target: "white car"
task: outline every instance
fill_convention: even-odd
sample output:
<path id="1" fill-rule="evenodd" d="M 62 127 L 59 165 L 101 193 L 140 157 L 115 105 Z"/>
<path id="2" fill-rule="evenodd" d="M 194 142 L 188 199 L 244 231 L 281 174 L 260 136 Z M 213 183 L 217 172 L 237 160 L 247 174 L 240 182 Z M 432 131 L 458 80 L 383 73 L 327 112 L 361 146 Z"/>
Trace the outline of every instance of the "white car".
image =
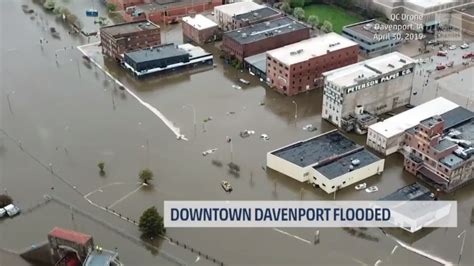
<path id="1" fill-rule="evenodd" d="M 0 208 L 0 218 L 4 217 L 6 215 L 6 211 L 2 208 Z"/>
<path id="2" fill-rule="evenodd" d="M 360 190 L 365 189 L 367 185 L 365 184 L 367 183 L 362 183 L 355 186 L 356 191 L 357 190 Z"/>
<path id="3" fill-rule="evenodd" d="M 9 217 L 12 217 L 20 213 L 20 209 L 12 204 L 10 204 L 8 205 L 3 208 L 6 212 Z"/>
<path id="4" fill-rule="evenodd" d="M 465 49 L 469 48 L 469 44 L 465 43 L 460 46 L 461 49 Z"/>
<path id="5" fill-rule="evenodd" d="M 376 186 L 372 186 L 370 187 L 365 189 L 366 192 L 369 193 L 377 192 L 378 191 L 378 187 Z"/>
<path id="6" fill-rule="evenodd" d="M 302 128 L 302 129 L 306 131 L 312 132 L 316 130 L 316 126 L 315 128 L 312 124 L 308 124 L 306 125 Z"/>
<path id="7" fill-rule="evenodd" d="M 454 50 L 458 47 L 456 45 L 452 45 L 447 48 L 450 50 Z"/>
<path id="8" fill-rule="evenodd" d="M 267 141 L 271 138 L 266 134 L 261 134 L 260 138 L 266 141 Z"/>
<path id="9" fill-rule="evenodd" d="M 217 152 L 217 148 L 212 148 L 214 149 L 210 149 L 203 152 L 202 153 L 203 156 L 206 156 L 215 152 L 216 150 Z"/>
<path id="10" fill-rule="evenodd" d="M 222 182 L 221 180 L 221 185 L 224 190 L 224 191 L 228 192 L 232 192 L 233 189 L 229 182 L 225 180 L 223 180 Z"/>

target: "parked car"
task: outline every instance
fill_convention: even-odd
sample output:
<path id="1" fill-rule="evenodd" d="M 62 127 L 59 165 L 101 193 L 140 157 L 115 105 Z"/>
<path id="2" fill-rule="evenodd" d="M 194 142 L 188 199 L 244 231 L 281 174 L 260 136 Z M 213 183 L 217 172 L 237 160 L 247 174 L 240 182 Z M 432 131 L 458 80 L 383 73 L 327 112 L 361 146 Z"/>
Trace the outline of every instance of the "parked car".
<path id="1" fill-rule="evenodd" d="M 249 85 L 251 83 L 249 81 L 242 78 L 240 78 L 239 81 L 240 82 L 246 85 Z"/>
<path id="2" fill-rule="evenodd" d="M 2 208 L 0 208 L 0 218 L 4 217 L 6 215 L 6 211 Z"/>
<path id="3" fill-rule="evenodd" d="M 468 59 L 472 57 L 473 57 L 474 54 L 471 52 L 469 53 L 467 53 L 462 56 L 463 59 Z"/>
<path id="4" fill-rule="evenodd" d="M 469 48 L 469 44 L 465 43 L 460 46 L 461 49 L 465 49 Z"/>
<path id="5" fill-rule="evenodd" d="M 447 56 L 447 51 L 441 50 L 437 52 L 437 56 Z"/>
<path id="6" fill-rule="evenodd" d="M 377 192 L 378 191 L 378 187 L 376 186 L 372 186 L 370 187 L 365 189 L 366 192 L 369 193 Z"/>
<path id="7" fill-rule="evenodd" d="M 427 42 L 429 43 L 426 44 L 431 45 L 436 45 L 440 43 L 436 40 L 433 39 Z"/>
<path id="8" fill-rule="evenodd" d="M 12 217 L 20 213 L 20 209 L 12 204 L 10 204 L 8 205 L 3 208 L 6 212 L 6 214 L 10 217 Z"/>
<path id="9" fill-rule="evenodd" d="M 240 136 L 243 138 L 249 137 L 250 136 L 256 133 L 254 132 L 256 131 L 250 130 L 245 130 L 241 132 L 240 131 Z"/>
<path id="10" fill-rule="evenodd" d="M 454 61 L 452 61 L 447 64 L 445 65 L 448 67 L 453 67 L 454 63 Z"/>
<path id="11" fill-rule="evenodd" d="M 356 191 L 357 190 L 361 190 L 366 188 L 366 183 L 362 183 L 355 186 Z"/>
<path id="12" fill-rule="evenodd" d="M 260 138 L 261 136 L 261 140 L 262 139 L 266 141 L 267 141 L 271 138 L 266 134 L 261 134 Z"/>
<path id="13" fill-rule="evenodd" d="M 456 45 L 452 45 L 447 48 L 450 50 L 454 50 L 458 47 Z"/>
<path id="14" fill-rule="evenodd" d="M 302 129 L 306 131 L 312 132 L 318 129 L 311 124 L 306 124 L 308 125 L 305 125 Z"/>
<path id="15" fill-rule="evenodd" d="M 440 64 L 436 66 L 436 70 L 442 70 L 446 68 L 446 66 L 441 64 Z"/>
<path id="16" fill-rule="evenodd" d="M 202 153 L 203 156 L 206 156 L 215 152 L 216 150 L 217 152 L 217 148 L 212 148 L 214 149 L 210 149 L 203 152 Z"/>
<path id="17" fill-rule="evenodd" d="M 224 190 L 224 191 L 229 192 L 231 192 L 233 189 L 229 182 L 224 180 L 222 182 L 221 180 L 221 185 Z"/>

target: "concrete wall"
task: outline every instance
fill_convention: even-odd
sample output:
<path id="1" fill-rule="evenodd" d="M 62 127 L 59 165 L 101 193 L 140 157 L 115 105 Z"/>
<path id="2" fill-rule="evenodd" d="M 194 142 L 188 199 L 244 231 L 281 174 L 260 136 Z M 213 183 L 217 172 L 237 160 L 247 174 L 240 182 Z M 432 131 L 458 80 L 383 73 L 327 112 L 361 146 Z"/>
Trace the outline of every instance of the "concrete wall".
<path id="1" fill-rule="evenodd" d="M 267 167 L 279 172 L 292 178 L 300 182 L 304 182 L 308 181 L 311 175 L 311 168 L 310 166 L 303 168 L 272 154 L 269 152 L 267 155 Z"/>
<path id="2" fill-rule="evenodd" d="M 384 168 L 384 158 L 373 163 L 355 170 L 349 172 L 333 179 L 329 179 L 324 176 L 315 169 L 312 168 L 313 172 L 313 176 L 310 181 L 315 183 L 323 190 L 327 193 L 332 193 L 339 189 L 346 187 L 359 182 L 367 178 L 379 173 L 383 172 Z"/>

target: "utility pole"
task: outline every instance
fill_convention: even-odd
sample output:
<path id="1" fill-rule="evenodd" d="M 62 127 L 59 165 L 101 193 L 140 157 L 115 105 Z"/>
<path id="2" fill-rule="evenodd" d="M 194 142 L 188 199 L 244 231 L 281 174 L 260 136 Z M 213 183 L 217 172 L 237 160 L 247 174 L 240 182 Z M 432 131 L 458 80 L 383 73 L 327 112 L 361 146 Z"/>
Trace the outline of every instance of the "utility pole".
<path id="1" fill-rule="evenodd" d="M 462 238 L 462 242 L 459 254 L 458 263 L 459 266 L 463 252 L 465 242 L 466 234 L 466 230 L 464 230 L 457 236 L 458 240 L 461 236 Z"/>

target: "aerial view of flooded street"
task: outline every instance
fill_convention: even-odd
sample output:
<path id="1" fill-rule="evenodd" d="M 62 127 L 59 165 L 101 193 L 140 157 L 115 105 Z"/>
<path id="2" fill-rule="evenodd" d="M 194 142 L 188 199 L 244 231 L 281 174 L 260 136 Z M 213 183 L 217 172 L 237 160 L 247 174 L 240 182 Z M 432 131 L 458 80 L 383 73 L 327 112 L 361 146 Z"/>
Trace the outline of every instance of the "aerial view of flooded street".
<path id="1" fill-rule="evenodd" d="M 331 28 L 311 27 L 311 12 L 323 7 L 343 12 L 344 8 L 330 1 L 303 1 L 304 7 L 293 6 L 293 2 L 214 1 L 40 0 L 1 0 L 0 10 L 0 265 L 474 265 L 473 215 L 474 211 L 474 158 L 471 154 L 474 124 L 474 63 L 473 24 L 471 34 L 463 33 L 463 39 L 445 43 L 446 49 L 431 45 L 422 54 L 417 41 L 402 41 L 398 48 L 375 55 L 360 52 L 357 44 L 342 33 L 345 25 L 368 20 L 371 15 L 355 16 L 353 21 L 332 22 Z M 289 226 L 275 227 L 163 227 L 164 201 L 171 201 L 376 201 L 414 182 L 422 184 L 436 200 L 457 202 L 457 226 L 424 228 L 411 231 L 405 228 Z M 363 114 L 378 116 L 373 123 L 361 127 L 357 115 L 354 130 L 345 130 L 343 125 L 325 116 L 328 80 L 318 84 L 315 75 L 334 70 L 334 84 L 347 68 L 366 60 L 376 60 L 384 56 L 401 56 L 393 66 L 411 70 L 412 74 L 401 71 L 382 84 L 384 77 L 371 83 L 372 89 L 393 91 L 368 93 L 369 82 L 345 97 L 341 108 L 364 105 Z M 375 130 L 409 111 L 417 121 L 399 120 L 393 128 L 402 128 L 398 134 L 418 130 L 429 117 L 462 131 L 455 137 L 453 131 L 430 135 L 433 139 L 443 137 L 435 148 L 462 161 L 440 174 L 447 183 L 431 184 L 422 169 L 431 173 L 429 159 L 415 160 L 408 150 L 408 136 L 391 152 L 371 147 L 368 139 Z M 316 88 L 291 86 L 291 78 L 282 88 L 282 70 L 297 59 L 282 58 L 282 54 L 301 42 L 301 54 L 314 47 L 314 53 L 339 53 L 324 47 L 325 36 L 344 39 L 337 42 L 344 54 L 355 46 L 355 57 L 329 64 L 333 67 L 298 72 L 300 84 L 312 80 Z M 268 9 L 281 15 L 245 26 L 224 27 L 216 14 L 230 12 L 223 7 L 245 3 L 259 6 L 245 11 L 256 16 L 256 10 Z M 184 17 L 216 24 L 212 41 L 201 42 L 186 35 Z M 277 46 L 261 41 L 257 27 L 270 27 L 277 20 L 296 20 L 299 9 L 304 10 L 302 18 L 265 35 L 269 39 L 285 34 L 286 26 L 292 32 Z M 135 36 L 118 38 L 114 34 L 132 31 L 131 27 L 148 32 L 135 38 L 150 37 L 154 26 L 158 31 L 158 48 L 143 47 L 143 41 L 127 46 Z M 351 157 L 340 176 L 322 167 L 345 167 L 344 157 L 365 151 L 383 165 L 375 171 L 362 158 Z M 450 103 L 423 117 L 412 112 L 438 97 Z M 330 188 L 315 179 L 326 172 L 330 182 L 351 173 L 358 174 Z M 265 78 L 257 74 L 247 58 L 262 53 Z M 470 11 L 474 17 L 472 1 L 452 1 L 450 8 Z M 341 132 L 342 138 L 327 146 L 322 141 L 330 132 Z M 383 63 L 367 61 L 360 73 L 367 73 Z M 310 33 L 306 36 L 289 42 L 296 34 L 300 25 Z M 243 55 L 226 41 L 245 43 Z M 307 150 L 289 154 L 299 141 Z M 409 158 L 425 165 L 413 171 Z M 186 55 L 186 61 L 167 65 L 181 55 Z M 448 172 L 464 176 L 451 183 Z M 164 17 L 155 18 L 154 7 L 163 10 Z M 318 12 L 320 24 L 331 19 Z M 190 5 L 183 14 L 172 8 Z M 440 150 L 444 142 L 449 142 L 450 151 Z M 157 221 L 145 216 L 149 212 L 158 216 Z M 448 75 L 456 75 L 452 80 L 440 83 Z M 276 168 L 272 163 L 273 157 L 281 161 Z M 293 173 L 308 166 L 309 172 Z M 391 72 L 374 70 L 378 76 Z M 395 101 L 393 90 L 401 90 Z M 255 49 L 245 48 L 259 41 Z M 285 6 L 294 10 L 286 15 Z M 377 109 L 376 104 L 389 103 Z M 255 28 L 247 35 L 246 28 Z"/>

